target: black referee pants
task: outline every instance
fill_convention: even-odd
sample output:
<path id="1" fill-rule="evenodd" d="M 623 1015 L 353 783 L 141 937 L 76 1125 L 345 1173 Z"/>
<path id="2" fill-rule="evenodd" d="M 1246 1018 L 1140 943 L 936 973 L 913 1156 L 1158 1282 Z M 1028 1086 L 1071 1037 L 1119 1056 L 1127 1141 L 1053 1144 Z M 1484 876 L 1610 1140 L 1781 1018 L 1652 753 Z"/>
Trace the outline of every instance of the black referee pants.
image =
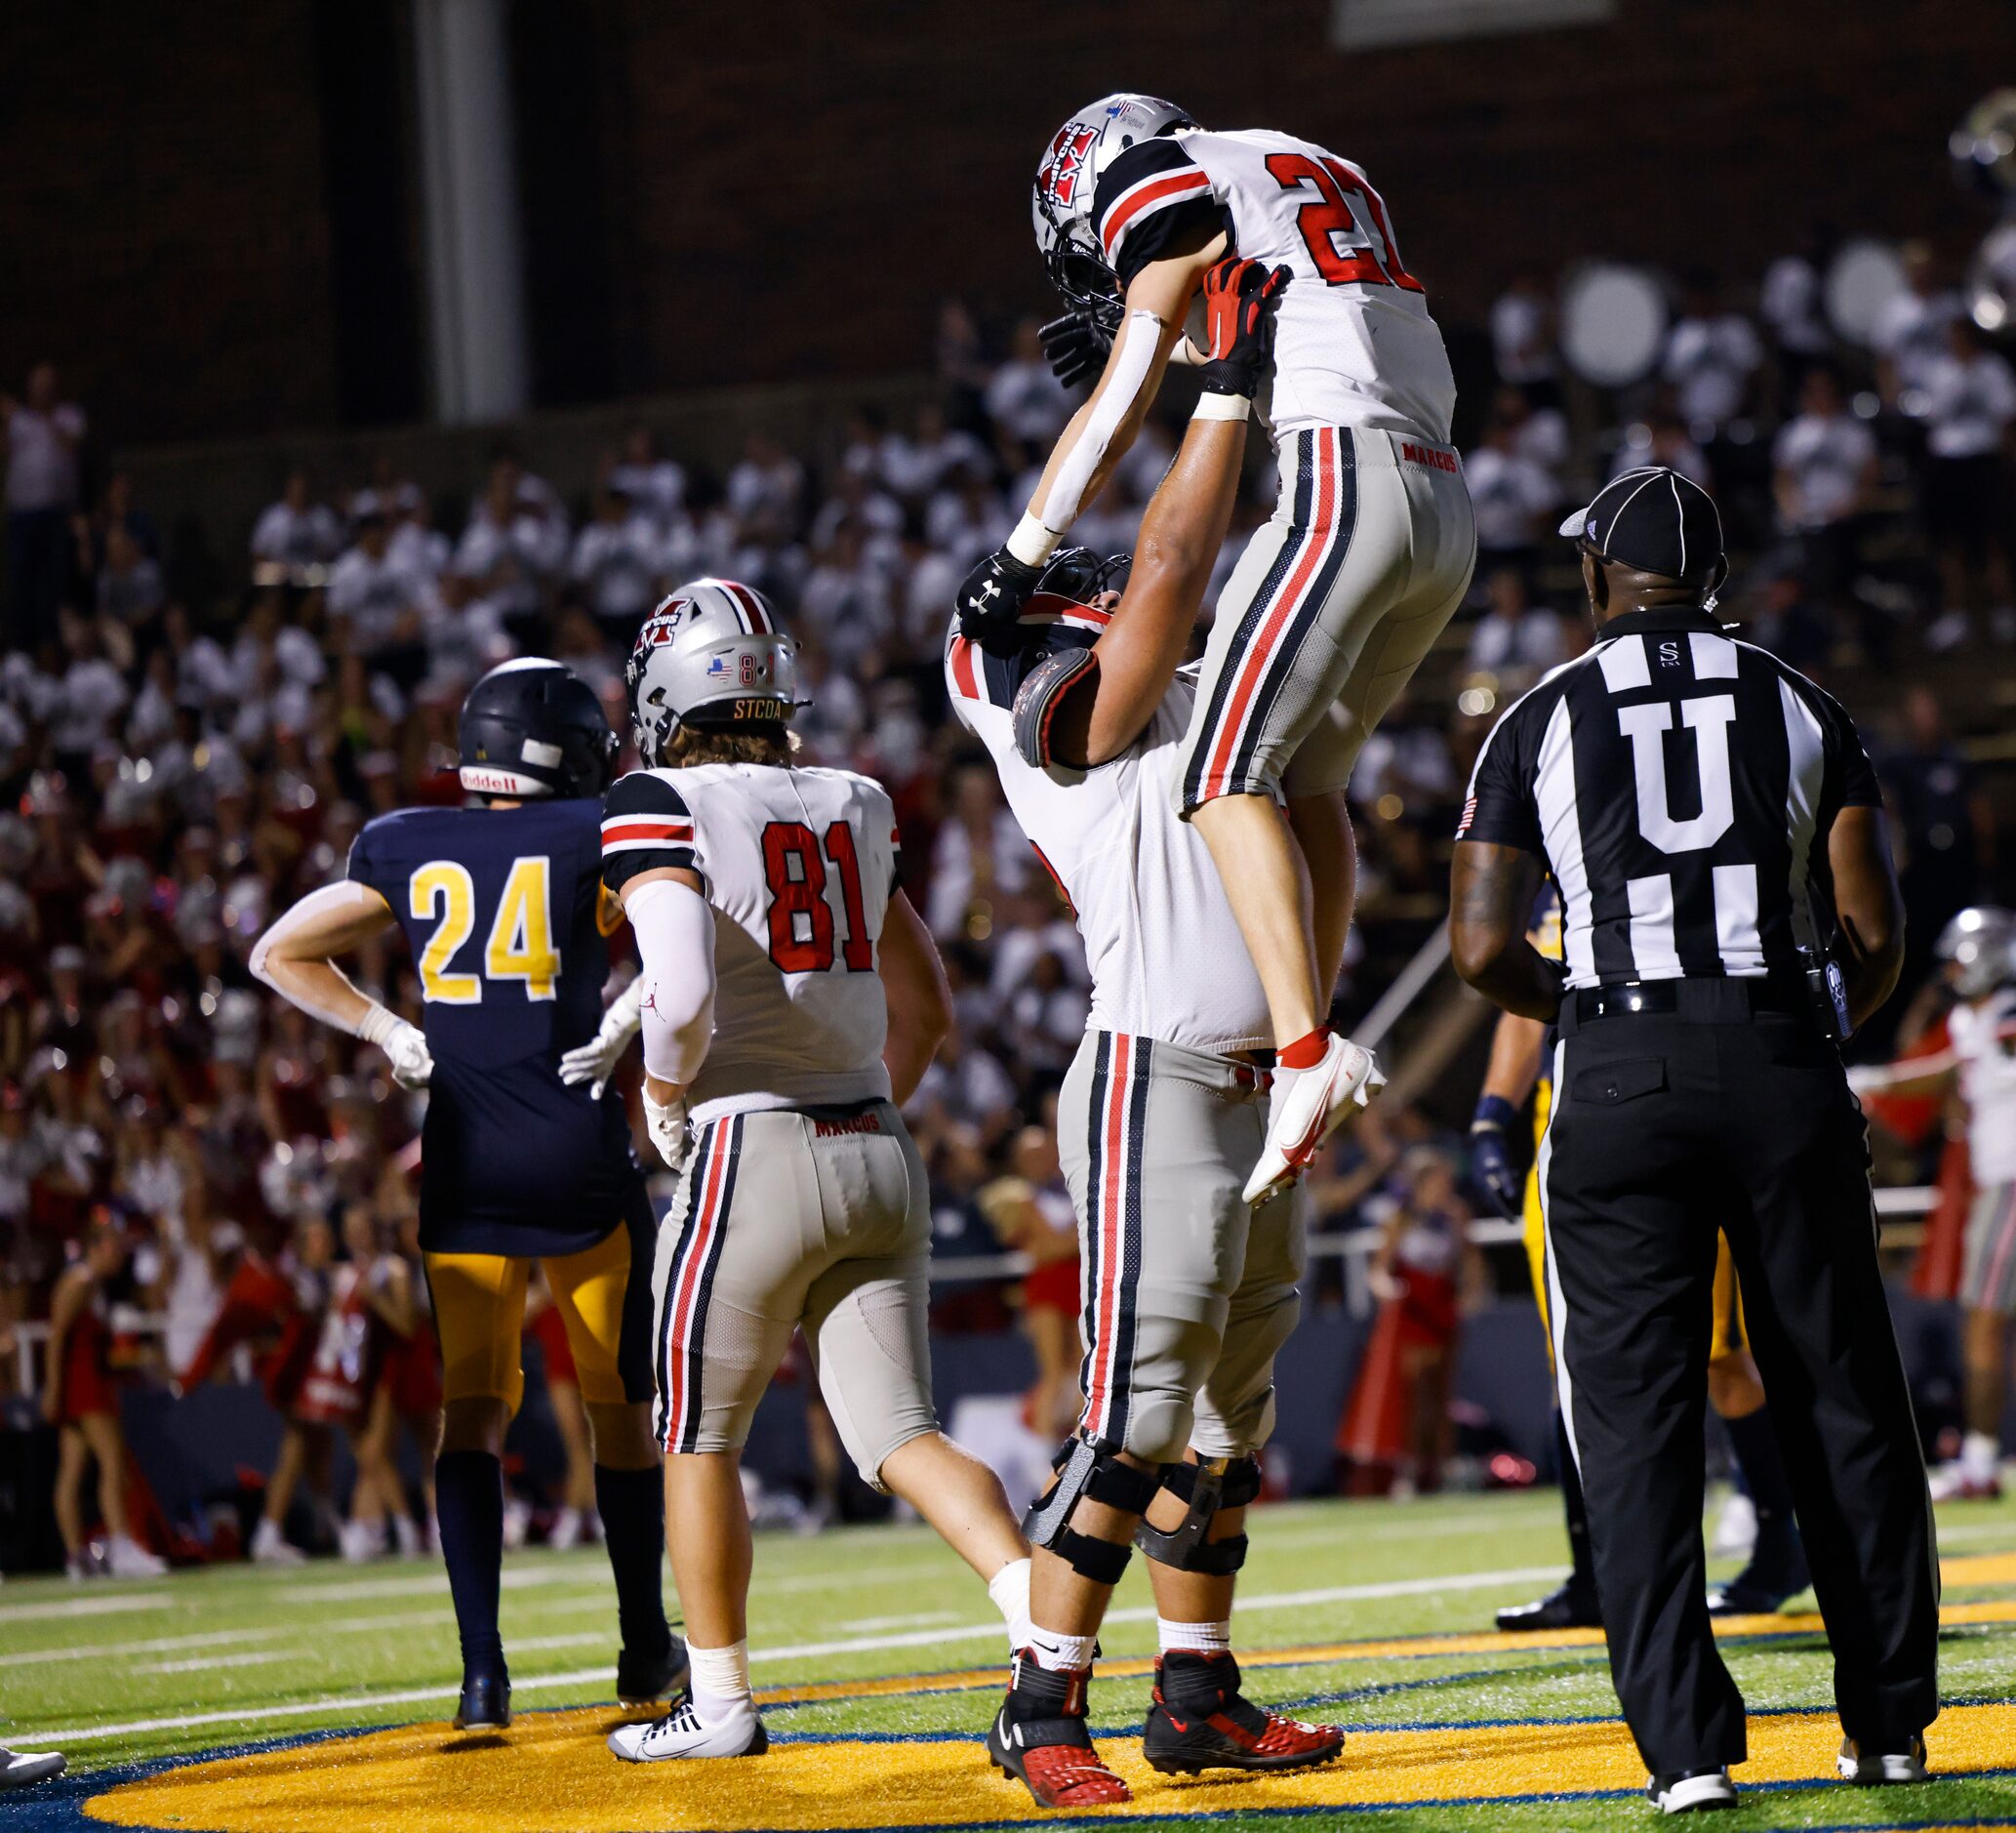
<path id="1" fill-rule="evenodd" d="M 1726 1232 L 1741 1279 L 1747 1324 L 1794 1491 L 1795 1512 L 1835 1659 L 1835 1701 L 1846 1734 L 1890 1749 L 1935 1718 L 1938 1579 L 1923 1463 L 1877 1261 L 1864 1124 L 1833 1044 L 1805 1018 L 1752 1012 L 1741 984 L 1698 982 L 1681 987 L 1679 1013 L 1608 1015 L 1578 1026 L 1570 994 L 1555 1061 L 1554 1104 L 1540 1161 L 1559 1394 L 1584 1487 L 1613 1679 L 1637 1747 L 1652 1773 L 1736 1763 L 1747 1755 L 1744 1703 L 1716 1650 L 1706 1606 L 1702 1515 L 1706 1376 L 1717 1228 Z"/>

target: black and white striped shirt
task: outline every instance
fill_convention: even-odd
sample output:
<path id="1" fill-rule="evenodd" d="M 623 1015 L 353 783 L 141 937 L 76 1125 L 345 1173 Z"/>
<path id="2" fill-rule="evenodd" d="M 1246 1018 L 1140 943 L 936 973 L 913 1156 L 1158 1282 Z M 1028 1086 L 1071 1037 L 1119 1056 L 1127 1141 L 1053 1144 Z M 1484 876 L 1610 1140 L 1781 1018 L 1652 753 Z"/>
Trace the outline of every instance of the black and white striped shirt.
<path id="1" fill-rule="evenodd" d="M 1802 968 L 1801 952 L 1825 945 L 1833 917 L 1825 839 L 1840 807 L 1880 804 L 1876 778 L 1851 719 L 1834 699 L 1763 649 L 1731 639 L 1706 612 L 1678 609 L 1629 613 L 1608 623 L 1592 651 L 1555 671 L 1506 712 L 1487 739 L 1473 773 L 1457 838 L 1514 846 L 1540 855 L 1560 895 L 1568 987 L 1685 977 L 1758 976 Z"/>

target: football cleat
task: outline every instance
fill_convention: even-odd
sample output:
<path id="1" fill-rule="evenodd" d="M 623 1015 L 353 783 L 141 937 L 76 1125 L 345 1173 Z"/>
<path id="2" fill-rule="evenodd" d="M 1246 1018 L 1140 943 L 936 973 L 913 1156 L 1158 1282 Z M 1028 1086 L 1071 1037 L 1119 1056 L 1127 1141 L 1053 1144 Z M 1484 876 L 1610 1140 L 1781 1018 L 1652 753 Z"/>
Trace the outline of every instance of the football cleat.
<path id="1" fill-rule="evenodd" d="M 1795 1529 L 1788 1522 L 1766 1524 L 1761 1529 L 1748 1565 L 1735 1578 L 1709 1590 L 1708 1606 L 1711 1615 L 1771 1614 L 1782 1610 L 1788 1602 L 1810 1585 L 1810 1570 Z"/>
<path id="2" fill-rule="evenodd" d="M 1242 1195 L 1249 1204 L 1260 1202 L 1301 1178 L 1319 1149 L 1354 1106 L 1367 1106 L 1371 1095 L 1386 1079 L 1372 1053 L 1341 1036 L 1332 1035 L 1318 1063 L 1300 1071 L 1276 1067 L 1265 1146 Z"/>
<path id="3" fill-rule="evenodd" d="M 105 1556 L 106 1568 L 112 1576 L 123 1579 L 143 1578 L 165 1575 L 169 1569 L 167 1562 L 126 1535 L 114 1534 L 108 1539 Z"/>
<path id="4" fill-rule="evenodd" d="M 251 1562 L 260 1565 L 290 1567 L 305 1564 L 305 1555 L 287 1540 L 277 1524 L 262 1518 L 255 1530 L 250 1550 Z"/>
<path id="5" fill-rule="evenodd" d="M 452 1725 L 459 1731 L 506 1729 L 511 1722 L 510 1686 L 507 1671 L 501 1665 L 494 1670 L 465 1673 L 462 1686 L 459 1706 Z"/>
<path id="6" fill-rule="evenodd" d="M 1646 1796 L 1663 1813 L 1673 1813 L 1733 1808 L 1737 1805 L 1737 1790 L 1724 1767 L 1663 1773 L 1649 1778 Z"/>
<path id="7" fill-rule="evenodd" d="M 672 1635 L 665 1651 L 647 1656 L 634 1654 L 627 1647 L 620 1653 L 616 1686 L 619 1702 L 626 1708 L 677 1699 L 686 1688 L 689 1676 L 689 1664 L 685 1642 Z"/>
<path id="8" fill-rule="evenodd" d="M 1085 1721 L 1089 1669 L 1043 1670 L 1026 1653 L 1016 1654 L 1009 1692 L 990 1729 L 986 1742 L 990 1763 L 1003 1773 L 1023 1780 L 1039 1808 L 1075 1808 L 1130 1802 L 1133 1798 L 1125 1781 L 1106 1766 L 1092 1742 Z"/>
<path id="9" fill-rule="evenodd" d="M 1339 1727 L 1302 1723 L 1265 1709 L 1246 1699 L 1239 1691 L 1240 1671 L 1233 1655 L 1172 1651 L 1157 1658 L 1152 1703 L 1144 1733 L 1144 1755 L 1152 1769 L 1165 1773 L 1193 1773 L 1224 1769 L 1251 1772 L 1278 1772 L 1321 1766 L 1340 1755 L 1347 1735 Z"/>
<path id="10" fill-rule="evenodd" d="M 606 1741 L 611 1752 L 625 1762 L 651 1763 L 686 1759 L 757 1757 L 768 1752 L 767 1732 L 752 1704 L 710 1726 L 703 1721 L 690 1698 L 682 1700 L 673 1711 L 659 1720 L 623 1726 L 610 1733 Z"/>
<path id="11" fill-rule="evenodd" d="M 1955 1460 L 1934 1472 L 1929 1483 L 1930 1495 L 1935 1502 L 1961 1500 L 1998 1500 L 2003 1492 L 1998 1475 L 1982 1476 Z"/>
<path id="12" fill-rule="evenodd" d="M 60 1775 L 66 1768 L 66 1759 L 60 1753 L 16 1752 L 0 1747 L 0 1791 L 25 1788 Z"/>
<path id="13" fill-rule="evenodd" d="M 1495 1624 L 1501 1632 L 1553 1631 L 1601 1627 L 1599 1603 L 1593 1578 L 1575 1572 L 1556 1590 L 1534 1602 L 1498 1610 Z"/>
<path id="14" fill-rule="evenodd" d="M 1925 1743 L 1922 1736 L 1912 1736 L 1901 1750 L 1883 1751 L 1864 1748 L 1853 1738 L 1844 1739 L 1837 1761 L 1837 1772 L 1845 1780 L 1862 1785 L 1875 1785 L 1922 1782 L 1928 1779 Z"/>

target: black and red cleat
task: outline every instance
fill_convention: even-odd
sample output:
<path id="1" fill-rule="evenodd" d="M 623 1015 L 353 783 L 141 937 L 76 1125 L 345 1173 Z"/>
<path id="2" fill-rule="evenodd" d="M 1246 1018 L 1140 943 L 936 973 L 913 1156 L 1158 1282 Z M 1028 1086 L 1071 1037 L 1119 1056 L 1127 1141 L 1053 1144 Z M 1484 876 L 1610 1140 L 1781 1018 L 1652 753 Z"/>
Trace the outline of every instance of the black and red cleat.
<path id="1" fill-rule="evenodd" d="M 1031 1656 L 1020 1652 L 1015 1659 L 1010 1690 L 987 1737 L 989 1761 L 1005 1774 L 1023 1779 L 1039 1808 L 1076 1808 L 1129 1802 L 1133 1798 L 1125 1781 L 1107 1767 L 1092 1743 L 1086 1724 L 1086 1691 L 1090 1669 L 1055 1671 L 1040 1669 Z"/>
<path id="2" fill-rule="evenodd" d="M 1158 1658 L 1152 1705 L 1144 1735 L 1144 1755 L 1152 1769 L 1165 1773 L 1193 1773 L 1222 1768 L 1250 1772 L 1279 1772 L 1320 1766 L 1339 1756 L 1345 1741 L 1345 1731 L 1331 1726 L 1312 1726 L 1272 1713 L 1244 1698 L 1239 1690 L 1240 1671 L 1233 1655 L 1173 1651 Z"/>

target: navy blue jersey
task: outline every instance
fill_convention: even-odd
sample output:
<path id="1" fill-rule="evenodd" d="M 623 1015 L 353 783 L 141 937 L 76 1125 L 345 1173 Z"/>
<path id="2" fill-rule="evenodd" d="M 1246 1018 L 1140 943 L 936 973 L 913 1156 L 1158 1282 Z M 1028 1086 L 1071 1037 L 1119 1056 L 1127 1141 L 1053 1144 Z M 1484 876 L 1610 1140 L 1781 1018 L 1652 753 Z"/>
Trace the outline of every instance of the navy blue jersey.
<path id="1" fill-rule="evenodd" d="M 408 938 L 423 991 L 425 1032 L 434 1066 L 423 1142 L 422 1242 L 430 1251 L 545 1256 L 580 1251 L 616 1228 L 639 1179 L 624 1104 L 559 1080 L 559 1056 L 593 1038 L 601 1022 L 608 955 L 600 922 L 600 802 L 585 798 L 525 803 L 515 808 L 423 808 L 395 812 L 368 823 L 352 846 L 347 875 L 383 896 Z"/>

